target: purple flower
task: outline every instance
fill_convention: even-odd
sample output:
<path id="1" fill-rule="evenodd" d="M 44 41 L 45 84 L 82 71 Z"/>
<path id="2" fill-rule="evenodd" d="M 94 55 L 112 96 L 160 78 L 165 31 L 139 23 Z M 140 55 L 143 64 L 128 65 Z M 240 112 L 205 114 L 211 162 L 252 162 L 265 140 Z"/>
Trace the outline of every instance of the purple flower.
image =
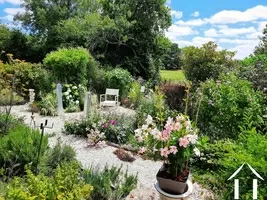
<path id="1" fill-rule="evenodd" d="M 105 123 L 103 126 L 104 129 L 105 127 L 105 129 L 109 126 Z"/>
<path id="2" fill-rule="evenodd" d="M 118 123 L 114 120 L 110 120 L 110 124 L 112 125 L 116 125 Z"/>

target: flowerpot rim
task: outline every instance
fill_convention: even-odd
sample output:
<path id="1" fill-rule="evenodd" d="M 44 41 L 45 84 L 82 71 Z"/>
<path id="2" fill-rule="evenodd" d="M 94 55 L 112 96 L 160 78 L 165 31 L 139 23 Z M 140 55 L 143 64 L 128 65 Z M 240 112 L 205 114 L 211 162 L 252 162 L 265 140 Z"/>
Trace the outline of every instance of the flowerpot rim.
<path id="1" fill-rule="evenodd" d="M 186 182 L 188 186 L 188 190 L 185 193 L 177 195 L 170 194 L 165 192 L 159 187 L 159 183 L 157 181 L 154 185 L 154 186 L 156 189 L 160 194 L 170 198 L 175 198 L 173 199 L 181 198 L 185 198 L 187 197 L 192 193 L 193 189 L 193 185 L 191 181 L 189 180 L 186 181 Z"/>

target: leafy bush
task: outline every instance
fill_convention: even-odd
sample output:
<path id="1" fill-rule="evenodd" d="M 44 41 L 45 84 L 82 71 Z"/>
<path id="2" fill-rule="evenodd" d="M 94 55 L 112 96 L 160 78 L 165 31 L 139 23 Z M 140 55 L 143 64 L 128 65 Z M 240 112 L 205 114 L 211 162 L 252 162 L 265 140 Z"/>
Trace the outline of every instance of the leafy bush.
<path id="1" fill-rule="evenodd" d="M 92 185 L 94 189 L 91 194 L 91 199 L 94 200 L 120 200 L 125 199 L 125 198 L 130 192 L 132 189 L 136 188 L 137 182 L 137 176 L 132 175 L 128 175 L 127 170 L 126 172 L 122 172 L 122 167 L 114 167 L 109 168 L 106 166 L 102 172 L 96 170 L 90 169 L 91 170 L 86 170 L 83 172 L 83 176 L 85 183 Z"/>
<path id="2" fill-rule="evenodd" d="M 87 184 L 79 178 L 79 165 L 76 163 L 67 163 L 57 167 L 52 177 L 48 177 L 43 174 L 40 174 L 36 176 L 29 170 L 26 170 L 26 176 L 22 178 L 16 178 L 9 183 L 7 187 L 4 195 L 5 199 L 12 200 L 21 200 L 40 199 L 53 200 L 57 199 L 78 200 L 90 200 L 90 195 L 93 189 L 91 185 Z"/>
<path id="3" fill-rule="evenodd" d="M 40 113 L 41 115 L 52 116 L 56 116 L 58 114 L 57 111 L 58 106 L 56 94 L 54 93 L 48 93 L 38 104 L 38 105 L 40 109 Z"/>
<path id="4" fill-rule="evenodd" d="M 49 71 L 43 68 L 44 67 L 40 64 L 34 64 L 18 60 L 13 60 L 11 56 L 12 62 L 12 64 L 5 64 L 1 75 L 7 82 L 11 82 L 11 75 L 13 75 L 15 79 L 14 84 L 15 92 L 19 95 L 23 96 L 26 99 L 28 99 L 29 89 L 35 89 L 36 97 L 36 99 L 40 99 L 40 95 L 49 92 L 51 92 L 52 88 L 52 76 Z"/>
<path id="5" fill-rule="evenodd" d="M 132 82 L 132 77 L 130 73 L 126 70 L 118 68 L 116 68 L 110 71 L 107 71 L 105 75 L 106 85 L 109 88 L 119 89 L 120 94 L 121 98 L 127 96 L 128 92 Z"/>
<path id="6" fill-rule="evenodd" d="M 43 174 L 51 175 L 56 168 L 64 163 L 69 163 L 77 161 L 75 157 L 76 155 L 75 151 L 74 150 L 71 146 L 64 145 L 64 146 L 60 144 L 60 141 L 58 141 L 58 142 L 53 148 L 46 151 L 41 164 L 41 171 L 45 173 Z"/>
<path id="7" fill-rule="evenodd" d="M 252 87 L 251 83 L 247 81 L 238 79 L 235 75 L 231 74 L 226 75 L 222 75 L 220 81 L 209 80 L 202 84 L 202 93 L 199 98 L 203 98 L 199 108 L 198 122 L 198 126 L 203 134 L 208 135 L 211 139 L 230 138 L 237 138 L 240 127 L 246 124 L 245 116 L 251 116 L 251 122 L 253 126 L 258 126 L 262 124 L 263 120 L 262 118 L 263 106 L 264 101 L 262 92 L 255 92 Z"/>
<path id="8" fill-rule="evenodd" d="M 70 84 L 64 84 L 63 87 L 63 107 L 64 107 L 66 112 L 76 112 L 80 111 L 83 107 L 84 103 L 84 99 L 85 89 L 82 85 L 79 84 L 78 86 Z"/>
<path id="9" fill-rule="evenodd" d="M 24 167 L 28 164 L 32 163 L 32 166 L 36 166 L 38 149 L 39 147 L 41 136 L 40 132 L 36 130 L 30 130 L 26 125 L 20 124 L 10 129 L 8 135 L 4 136 L 0 138 L 0 166 L 6 169 L 6 173 L 8 177 L 21 174 L 24 172 Z M 44 152 L 48 147 L 48 140 L 47 136 L 44 136 L 42 141 L 41 156 Z"/>
<path id="10" fill-rule="evenodd" d="M 54 75 L 57 80 L 58 81 L 64 83 L 72 83 L 77 85 L 79 84 L 86 85 L 87 83 L 87 71 L 87 67 L 91 66 L 91 62 L 94 62 L 94 60 L 90 53 L 86 49 L 82 48 L 63 48 L 56 51 L 54 51 L 48 54 L 44 60 L 44 64 L 52 69 Z"/>
<path id="11" fill-rule="evenodd" d="M 139 105 L 143 96 L 143 93 L 141 91 L 141 84 L 139 82 L 135 81 L 133 81 L 132 84 L 131 89 L 129 91 L 128 96 L 129 102 L 126 102 L 133 108 L 137 108 Z"/>
<path id="12" fill-rule="evenodd" d="M 220 73 L 228 71 L 235 67 L 235 63 L 232 59 L 235 53 L 229 52 L 225 50 L 221 51 L 217 51 L 217 45 L 213 42 L 209 42 L 201 47 L 195 47 L 191 46 L 183 49 L 183 69 L 185 73 L 186 78 L 191 81 L 196 82 L 201 82 L 206 80 L 210 78 L 217 78 Z"/>
<path id="13" fill-rule="evenodd" d="M 218 195 L 217 199 L 233 199 L 234 193 L 233 180 L 227 180 L 242 164 L 247 163 L 250 165 L 266 180 L 267 176 L 267 163 L 265 162 L 267 153 L 266 151 L 267 143 L 267 136 L 256 132 L 256 128 L 249 130 L 243 131 L 239 136 L 237 140 L 221 140 L 214 143 L 207 143 L 199 149 L 202 153 L 198 161 L 194 165 L 195 167 L 194 176 L 198 182 L 202 183 L 209 187 L 214 193 Z M 240 199 L 252 199 L 252 179 L 255 178 L 252 172 L 246 164 L 238 175 L 235 177 L 238 178 L 242 184 L 240 188 Z M 265 199 L 267 196 L 267 183 L 258 179 L 258 199 Z"/>
<path id="14" fill-rule="evenodd" d="M 94 115 L 90 115 L 87 119 L 83 119 L 78 121 L 78 120 L 70 122 L 66 122 L 64 125 L 64 133 L 68 135 L 68 134 L 72 134 L 82 136 L 87 137 L 89 130 L 94 129 L 98 123 L 101 119 L 101 116 L 98 114 L 92 114 Z"/>
<path id="15" fill-rule="evenodd" d="M 24 101 L 23 97 L 19 96 L 16 92 L 11 92 L 11 89 L 6 88 L 1 90 L 0 91 L 0 106 L 10 105 L 11 103 L 11 105 L 24 103 Z"/>
<path id="16" fill-rule="evenodd" d="M 168 82 L 164 82 L 161 86 L 160 88 L 165 95 L 166 99 L 166 102 L 170 109 L 174 109 L 179 111 L 182 112 L 184 111 L 185 103 L 184 98 L 185 98 L 187 86 L 185 84 L 181 84 Z"/>
<path id="17" fill-rule="evenodd" d="M 267 89 L 267 56 L 265 55 L 258 55 L 256 56 L 251 56 L 241 61 L 241 65 L 237 71 L 236 73 L 238 77 L 249 81 L 252 82 L 255 89 L 264 90 L 266 87 Z"/>
<path id="18" fill-rule="evenodd" d="M 134 129 L 133 124 L 134 120 L 129 118 L 130 117 L 112 115 L 102 116 L 95 114 L 96 115 L 92 115 L 87 119 L 79 121 L 65 123 L 64 127 L 64 131 L 66 134 L 70 134 L 79 135 L 86 137 L 86 136 L 90 139 L 88 140 L 92 140 L 94 139 L 90 137 L 90 134 L 94 134 L 93 135 L 98 137 L 97 134 L 99 134 L 104 133 L 105 139 L 111 142 L 113 142 L 119 144 L 123 144 L 128 142 L 130 135 L 132 135 Z M 98 138 L 102 138 L 100 134 Z M 93 141 L 90 142 L 94 143 Z"/>

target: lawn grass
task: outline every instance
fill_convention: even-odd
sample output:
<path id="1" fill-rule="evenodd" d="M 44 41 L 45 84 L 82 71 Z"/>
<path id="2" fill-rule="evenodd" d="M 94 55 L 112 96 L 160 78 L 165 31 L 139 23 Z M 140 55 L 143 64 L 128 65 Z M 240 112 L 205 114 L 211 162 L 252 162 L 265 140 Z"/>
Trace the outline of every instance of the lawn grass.
<path id="1" fill-rule="evenodd" d="M 172 81 L 185 81 L 186 79 L 184 74 L 182 70 L 160 70 L 161 79 L 163 80 Z"/>

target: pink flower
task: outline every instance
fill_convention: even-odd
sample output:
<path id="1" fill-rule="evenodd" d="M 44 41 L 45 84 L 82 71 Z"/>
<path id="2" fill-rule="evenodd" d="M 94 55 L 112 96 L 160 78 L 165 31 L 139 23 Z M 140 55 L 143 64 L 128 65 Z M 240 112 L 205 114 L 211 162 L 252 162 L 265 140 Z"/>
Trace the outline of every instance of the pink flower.
<path id="1" fill-rule="evenodd" d="M 169 136 L 171 131 L 167 130 L 163 130 L 162 135 L 162 137 L 164 141 L 169 139 Z"/>
<path id="2" fill-rule="evenodd" d="M 161 151 L 160 155 L 166 158 L 169 156 L 167 155 L 171 152 L 169 152 L 167 147 L 163 148 L 161 148 L 160 151 Z"/>
<path id="3" fill-rule="evenodd" d="M 174 154 L 174 156 L 177 152 L 178 151 L 176 146 L 170 146 L 170 148 L 169 152 Z"/>
<path id="4" fill-rule="evenodd" d="M 185 137 L 181 138 L 179 140 L 179 146 L 183 146 L 185 149 L 189 143 L 188 139 Z"/>
<path id="5" fill-rule="evenodd" d="M 110 120 L 110 124 L 112 125 L 116 125 L 118 123 L 114 120 Z"/>
<path id="6" fill-rule="evenodd" d="M 173 129 L 176 130 L 180 130 L 182 127 L 182 125 L 178 122 L 177 121 L 174 125 Z"/>
<path id="7" fill-rule="evenodd" d="M 138 138 L 138 142 L 140 142 L 140 144 L 143 140 L 143 139 L 140 135 Z"/>
<path id="8" fill-rule="evenodd" d="M 105 129 L 109 126 L 105 123 L 103 126 L 104 129 L 105 127 Z"/>
<path id="9" fill-rule="evenodd" d="M 138 152 L 140 154 L 144 154 L 146 151 L 147 150 L 146 147 L 141 147 Z"/>

